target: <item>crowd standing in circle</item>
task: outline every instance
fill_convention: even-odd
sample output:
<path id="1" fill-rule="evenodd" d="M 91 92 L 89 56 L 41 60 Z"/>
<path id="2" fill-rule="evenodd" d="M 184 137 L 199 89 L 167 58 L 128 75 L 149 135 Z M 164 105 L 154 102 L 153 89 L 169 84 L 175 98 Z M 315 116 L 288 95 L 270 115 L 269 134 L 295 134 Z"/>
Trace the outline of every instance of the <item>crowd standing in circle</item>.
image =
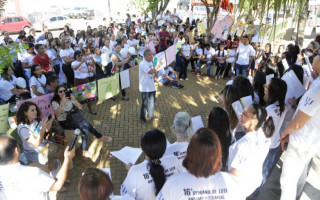
<path id="1" fill-rule="evenodd" d="M 55 117 L 40 119 L 41 111 L 37 105 L 27 101 L 20 106 L 17 115 L 18 134 L 21 139 L 24 155 L 28 161 L 50 166 L 50 176 L 39 169 L 19 164 L 20 147 L 15 139 L 5 134 L 0 134 L 0 199 L 48 199 L 48 191 L 66 191 L 63 185 L 67 180 L 68 167 L 74 155 L 74 150 L 64 152 L 64 161 L 42 154 L 42 149 L 48 142 L 45 137 L 46 132 L 50 129 L 55 118 L 63 129 L 80 129 L 82 141 L 81 149 L 83 157 L 89 157 L 87 138 L 89 133 L 107 143 L 111 138 L 98 132 L 91 124 L 84 120 L 80 122 L 70 122 L 67 114 L 82 111 L 82 103 L 88 103 L 89 113 L 94 114 L 91 101 L 79 102 L 72 95 L 68 94 L 68 88 L 111 76 L 137 65 L 139 59 L 139 89 L 142 101 L 140 115 L 141 123 L 147 125 L 149 121 L 159 119 L 154 114 L 156 91 L 155 82 L 160 86 L 171 85 L 175 90 L 184 88 L 181 83 L 189 80 L 190 76 L 196 76 L 199 80 L 203 74 L 207 80 L 230 79 L 221 93 L 219 100 L 221 107 L 214 107 L 209 113 L 207 128 L 194 130 L 190 114 L 183 112 L 177 112 L 171 130 L 176 137 L 176 142 L 169 146 L 164 133 L 156 129 L 149 130 L 141 136 L 140 146 L 145 155 L 145 161 L 136 165 L 127 165 L 128 175 L 121 186 L 120 197 L 113 197 L 113 185 L 109 176 L 98 169 L 89 168 L 81 178 L 78 189 L 81 199 L 137 199 L 146 200 L 157 199 L 161 200 L 182 199 L 257 199 L 282 152 L 286 150 L 280 180 L 282 193 L 281 200 L 293 200 L 299 197 L 303 190 L 308 172 L 308 167 L 313 157 L 320 154 L 320 109 L 319 105 L 320 93 L 320 35 L 303 49 L 293 44 L 279 45 L 276 49 L 269 43 L 264 44 L 251 42 L 251 35 L 224 34 L 221 38 L 213 37 L 212 41 L 207 40 L 205 34 L 199 34 L 197 28 L 200 21 L 187 19 L 183 22 L 175 8 L 172 13 L 162 11 L 154 20 L 145 13 L 135 23 L 128 13 L 124 26 L 113 21 L 94 28 L 88 25 L 86 30 L 74 30 L 66 26 L 59 36 L 55 37 L 44 27 L 43 32 L 39 37 L 32 28 L 28 34 L 21 30 L 17 39 L 13 40 L 7 32 L 3 32 L 4 40 L 0 43 L 11 49 L 13 42 L 26 44 L 27 48 L 18 53 L 13 62 L 13 67 L 5 66 L 0 81 L 0 103 L 3 104 L 54 93 L 51 104 L 55 112 Z M 153 61 L 154 55 L 166 50 L 171 44 L 183 43 L 177 52 L 174 64 L 161 69 L 161 62 L 154 66 Z M 293 73 L 306 92 L 298 98 L 286 98 L 290 86 L 282 78 L 288 73 Z M 242 98 L 249 96 L 253 103 L 246 106 L 240 115 L 234 109 L 233 104 Z M 121 90 L 122 100 L 129 101 L 127 91 Z M 206 66 L 206 72 L 201 74 L 202 65 Z"/>

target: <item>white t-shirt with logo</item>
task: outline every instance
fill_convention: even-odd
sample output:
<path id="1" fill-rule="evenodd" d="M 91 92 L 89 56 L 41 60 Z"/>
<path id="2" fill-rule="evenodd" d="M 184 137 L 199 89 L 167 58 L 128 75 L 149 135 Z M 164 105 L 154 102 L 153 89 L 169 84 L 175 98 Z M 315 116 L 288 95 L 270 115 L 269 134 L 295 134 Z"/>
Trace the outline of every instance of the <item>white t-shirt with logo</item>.
<path id="1" fill-rule="evenodd" d="M 77 69 L 74 68 L 81 63 L 77 60 L 76 60 L 71 63 L 72 68 L 74 71 L 74 77 L 77 79 L 83 79 L 87 78 L 89 74 L 88 72 L 88 68 L 85 62 L 81 64 L 81 66 Z"/>
<path id="2" fill-rule="evenodd" d="M 176 157 L 180 160 L 182 160 L 186 157 L 187 153 L 187 149 L 189 144 L 188 142 L 176 142 L 174 143 L 169 146 L 168 145 L 166 151 L 164 155 L 166 156 L 167 155 L 172 155 Z"/>
<path id="3" fill-rule="evenodd" d="M 181 46 L 182 52 L 186 57 L 190 56 L 190 54 L 192 46 L 189 44 L 184 44 Z"/>
<path id="4" fill-rule="evenodd" d="M 60 52 L 60 56 L 61 58 L 66 57 L 70 58 L 68 59 L 73 59 L 74 57 L 74 50 L 71 48 L 67 49 L 62 49 Z M 62 58 L 62 63 L 65 64 L 66 64 L 64 60 Z"/>
<path id="5" fill-rule="evenodd" d="M 36 77 L 37 76 L 32 76 L 30 80 L 30 89 L 31 97 L 34 98 L 38 97 L 38 96 L 34 94 L 32 87 L 32 86 L 36 86 L 36 90 L 41 93 L 44 94 L 45 94 L 45 90 L 46 84 L 47 79 L 46 79 L 45 75 L 42 74 L 40 78 Z"/>
<path id="6" fill-rule="evenodd" d="M 320 77 L 318 77 L 311 85 L 309 89 L 302 97 L 296 110 L 295 116 L 299 110 L 300 111 L 307 115 L 311 117 L 301 129 L 294 133 L 290 134 L 290 144 L 297 148 L 299 151 L 307 153 L 304 155 L 311 155 L 317 152 L 319 152 L 320 148 Z"/>
<path id="7" fill-rule="evenodd" d="M 227 200 L 242 200 L 246 199 L 242 197 L 239 188 L 236 178 L 232 175 L 228 173 L 223 172 L 219 172 L 206 178 L 202 177 L 198 178 L 188 172 L 175 175 L 170 179 L 166 182 L 162 189 L 156 198 L 156 200 L 189 200 L 193 199 L 197 200 L 199 199 L 204 200 L 208 199 L 216 200 L 220 199 Z"/>
<path id="8" fill-rule="evenodd" d="M 247 133 L 240 139 L 229 147 L 228 170 L 230 171 L 236 169 L 240 171 L 238 178 L 241 191 L 244 196 L 248 196 L 261 184 L 262 178 L 262 169 L 263 163 L 268 153 L 271 142 L 270 138 L 266 138 L 262 129 L 261 128 L 256 131 Z"/>
<path id="9" fill-rule="evenodd" d="M 246 45 L 240 44 L 237 49 L 237 53 L 239 54 L 238 59 L 236 62 L 237 64 L 242 65 L 249 65 L 250 56 L 255 56 L 255 51 L 251 45 L 249 44 L 245 46 Z"/>
<path id="10" fill-rule="evenodd" d="M 148 163 L 149 161 L 145 160 L 145 161 L 137 165 L 132 166 L 129 170 L 126 178 L 121 186 L 120 193 L 122 195 L 128 194 L 133 197 L 137 200 L 148 200 L 155 199 L 155 186 L 152 178 L 149 172 Z M 179 173 L 183 172 L 182 163 L 176 157 L 172 156 L 167 156 L 160 159 L 162 165 L 164 169 L 167 180 L 172 176 Z"/>
<path id="11" fill-rule="evenodd" d="M 12 76 L 12 80 L 8 81 L 3 79 L 2 77 L 0 80 L 0 98 L 6 101 L 10 99 L 13 95 L 15 95 L 16 94 L 10 91 L 15 88 L 16 88 L 16 78 L 13 74 Z"/>
<path id="12" fill-rule="evenodd" d="M 169 68 L 165 70 L 164 68 L 160 69 L 158 72 L 158 81 L 159 81 L 165 78 L 163 75 L 168 75 L 170 71 L 171 72 L 173 69 L 171 67 L 167 67 Z"/>
<path id="13" fill-rule="evenodd" d="M 204 49 L 204 54 L 206 55 L 206 59 L 210 59 L 214 57 L 212 56 L 215 56 L 216 52 L 213 48 L 210 48 L 210 50 L 207 50 L 207 48 Z"/>
<path id="14" fill-rule="evenodd" d="M 280 144 L 279 140 L 280 138 L 280 129 L 283 123 L 287 111 L 286 107 L 284 111 L 280 117 L 280 110 L 279 103 L 278 101 L 274 103 L 267 106 L 266 109 L 267 112 L 269 117 L 272 117 L 275 128 L 275 130 L 272 137 L 271 138 L 271 144 L 270 149 L 272 149 L 278 147 Z"/>
<path id="15" fill-rule="evenodd" d="M 139 68 L 139 91 L 142 92 L 154 92 L 155 90 L 154 80 L 154 76 L 155 75 L 147 73 L 152 69 L 153 69 L 153 62 L 147 62 L 145 59 L 140 63 Z"/>
<path id="16" fill-rule="evenodd" d="M 7 165 L 1 166 L 0 164 L 0 200 L 16 200 L 20 199 L 31 200 L 49 200 L 48 192 L 55 181 L 51 176 L 43 171 L 37 167 L 24 166 L 19 163 Z"/>

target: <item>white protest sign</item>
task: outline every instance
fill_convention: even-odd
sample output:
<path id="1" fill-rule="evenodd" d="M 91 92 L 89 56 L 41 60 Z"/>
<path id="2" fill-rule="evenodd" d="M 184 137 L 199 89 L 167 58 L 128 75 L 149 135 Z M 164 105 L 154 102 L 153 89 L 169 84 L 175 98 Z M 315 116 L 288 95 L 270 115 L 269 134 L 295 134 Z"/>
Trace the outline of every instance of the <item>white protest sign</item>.
<path id="1" fill-rule="evenodd" d="M 291 70 L 287 72 L 282 76 L 282 80 L 284 80 L 285 81 L 287 85 L 286 101 L 287 103 L 288 99 L 295 97 L 297 99 L 303 95 L 306 91 L 306 90 L 299 80 L 295 74 L 293 70 Z"/>
<path id="2" fill-rule="evenodd" d="M 249 96 L 244 97 L 239 100 L 241 101 L 243 108 L 244 108 L 254 103 L 252 99 L 252 96 L 249 95 Z"/>
<path id="3" fill-rule="evenodd" d="M 121 71 L 120 74 L 121 88 L 122 90 L 126 88 L 130 87 L 130 74 L 128 68 L 127 70 Z"/>
<path id="4" fill-rule="evenodd" d="M 266 76 L 266 83 L 268 83 L 273 77 L 274 79 L 274 74 L 270 74 Z"/>
<path id="5" fill-rule="evenodd" d="M 237 102 L 232 103 L 232 106 L 239 120 L 240 120 L 240 115 L 244 110 L 240 101 L 235 101 Z"/>
<path id="6" fill-rule="evenodd" d="M 201 116 L 199 115 L 200 116 L 196 116 L 191 119 L 192 121 L 192 122 L 194 133 L 201 128 L 205 127 L 204 126 Z"/>

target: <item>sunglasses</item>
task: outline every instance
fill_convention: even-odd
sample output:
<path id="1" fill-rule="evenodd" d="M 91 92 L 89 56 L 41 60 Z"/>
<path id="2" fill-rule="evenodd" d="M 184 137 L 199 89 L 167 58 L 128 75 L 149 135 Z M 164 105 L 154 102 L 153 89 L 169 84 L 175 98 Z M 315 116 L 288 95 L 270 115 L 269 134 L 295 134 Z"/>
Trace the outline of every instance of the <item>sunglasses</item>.
<path id="1" fill-rule="evenodd" d="M 8 44 L 12 44 L 14 42 L 12 41 L 8 41 Z"/>
<path id="2" fill-rule="evenodd" d="M 58 91 L 58 93 L 62 93 L 68 91 L 66 90 L 62 90 Z"/>

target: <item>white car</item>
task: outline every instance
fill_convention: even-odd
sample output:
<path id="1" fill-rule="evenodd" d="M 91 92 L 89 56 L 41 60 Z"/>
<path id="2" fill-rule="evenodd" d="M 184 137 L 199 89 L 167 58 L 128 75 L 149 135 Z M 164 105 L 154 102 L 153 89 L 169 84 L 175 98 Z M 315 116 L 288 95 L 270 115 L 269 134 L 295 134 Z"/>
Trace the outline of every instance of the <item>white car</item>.
<path id="1" fill-rule="evenodd" d="M 36 23 L 33 25 L 34 27 L 37 31 L 39 30 L 41 31 L 43 27 L 47 27 L 49 29 L 47 30 L 63 29 L 65 25 L 68 25 L 70 27 L 71 24 L 69 18 L 65 16 L 52 16 L 40 22 Z"/>

